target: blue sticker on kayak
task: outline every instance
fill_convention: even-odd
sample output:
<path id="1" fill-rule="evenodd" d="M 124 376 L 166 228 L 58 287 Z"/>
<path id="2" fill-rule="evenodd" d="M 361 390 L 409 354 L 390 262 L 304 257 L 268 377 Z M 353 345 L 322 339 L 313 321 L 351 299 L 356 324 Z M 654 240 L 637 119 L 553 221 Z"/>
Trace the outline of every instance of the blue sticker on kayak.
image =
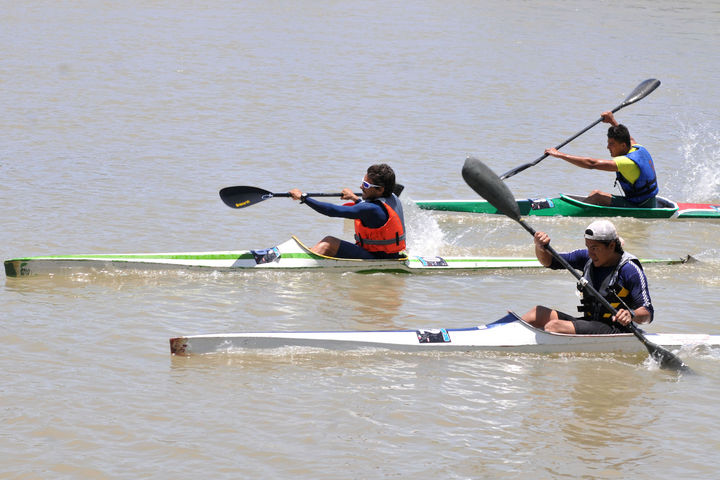
<path id="1" fill-rule="evenodd" d="M 554 208 L 554 202 L 549 198 L 544 198 L 542 199 L 530 199 L 531 203 L 531 210 L 537 210 L 550 208 Z"/>
<path id="2" fill-rule="evenodd" d="M 270 248 L 272 249 L 254 250 L 250 251 L 253 255 L 257 264 L 262 264 L 269 263 L 273 261 L 278 261 L 281 255 L 277 247 Z"/>
<path id="3" fill-rule="evenodd" d="M 420 261 L 423 266 L 431 266 L 429 267 L 438 266 L 442 267 L 448 266 L 447 261 L 440 257 L 429 257 L 431 258 L 423 257 L 415 257 Z"/>
<path id="4" fill-rule="evenodd" d="M 447 343 L 451 341 L 450 337 L 446 329 L 417 330 L 416 332 L 419 343 Z"/>

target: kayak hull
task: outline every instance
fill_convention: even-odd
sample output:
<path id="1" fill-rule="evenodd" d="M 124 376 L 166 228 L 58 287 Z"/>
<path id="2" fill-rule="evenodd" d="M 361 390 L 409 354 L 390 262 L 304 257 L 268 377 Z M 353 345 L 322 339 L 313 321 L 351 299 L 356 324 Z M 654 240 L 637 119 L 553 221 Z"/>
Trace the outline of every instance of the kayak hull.
<path id="1" fill-rule="evenodd" d="M 171 354 L 183 356 L 218 353 L 239 353 L 261 349 L 276 349 L 294 347 L 333 350 L 377 349 L 410 352 L 433 351 L 486 351 L 540 353 L 639 353 L 646 352 L 644 345 L 632 334 L 594 335 L 573 335 L 549 333 L 530 326 L 512 312 L 499 320 L 486 325 L 460 329 L 446 328 L 388 331 L 290 332 L 258 332 L 193 335 L 170 338 Z M 688 347 L 720 348 L 720 335 L 690 334 L 656 334 L 646 333 L 647 340 L 670 350 Z"/>
<path id="2" fill-rule="evenodd" d="M 226 271 L 265 270 L 326 270 L 364 272 L 401 272 L 406 273 L 448 271 L 470 271 L 496 269 L 542 268 L 536 258 L 524 257 L 429 257 L 411 256 L 400 259 L 388 259 L 366 260 L 333 258 L 314 254 L 294 236 L 289 240 L 271 249 L 219 252 L 138 254 L 45 256 L 10 259 L 4 262 L 6 277 L 40 275 L 63 275 L 87 272 L 110 272 L 120 270 L 155 270 L 192 269 Z M 688 259 L 650 259 L 646 263 L 683 263 Z"/>
<path id="3" fill-rule="evenodd" d="M 715 218 L 720 219 L 720 204 L 678 203 L 658 196 L 658 208 L 642 208 L 608 207 L 589 204 L 582 201 L 585 197 L 577 195 L 562 194 L 558 197 L 529 199 L 516 199 L 521 215 L 526 216 L 558 216 L 581 217 L 625 217 L 655 219 L 682 218 Z M 421 209 L 432 210 L 492 214 L 502 214 L 488 202 L 477 200 L 421 200 L 416 202 Z"/>
<path id="4" fill-rule="evenodd" d="M 270 249 L 218 252 L 100 255 L 43 256 L 12 259 L 4 262 L 7 277 L 39 275 L 69 274 L 90 271 L 191 269 L 227 271 L 260 270 L 328 270 L 366 272 L 386 271 L 395 272 L 454 271 L 517 268 L 540 268 L 541 264 L 535 258 L 501 257 L 426 257 L 412 256 L 399 259 L 381 259 L 369 260 L 334 258 L 314 254 L 294 236 L 290 240 Z"/>

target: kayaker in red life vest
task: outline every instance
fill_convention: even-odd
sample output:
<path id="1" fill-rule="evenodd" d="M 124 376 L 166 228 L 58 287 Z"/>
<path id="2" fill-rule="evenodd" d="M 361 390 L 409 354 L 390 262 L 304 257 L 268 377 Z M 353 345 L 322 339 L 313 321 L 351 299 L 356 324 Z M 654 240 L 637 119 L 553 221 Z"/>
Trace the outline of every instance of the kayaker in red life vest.
<path id="1" fill-rule="evenodd" d="M 612 112 L 608 111 L 601 114 L 603 121 L 612 125 L 608 130 L 608 138 L 607 147 L 613 158 L 609 160 L 569 155 L 561 152 L 554 148 L 545 149 L 546 154 L 566 161 L 582 168 L 616 172 L 616 183 L 620 184 L 625 196 L 615 195 L 594 189 L 584 202 L 604 206 L 642 208 L 656 208 L 656 196 L 658 192 L 657 179 L 652 158 L 647 150 L 636 143 L 625 126 L 616 121 Z"/>
<path id="2" fill-rule="evenodd" d="M 649 293 L 647 279 L 638 259 L 622 249 L 622 240 L 618 235 L 613 224 L 606 220 L 599 220 L 590 224 L 585 231 L 585 243 L 587 248 L 560 254 L 574 268 L 583 272 L 583 277 L 618 310 L 615 316 L 590 294 L 584 295 L 578 310 L 582 312 L 580 318 L 543 306 L 537 306 L 522 316 L 525 321 L 538 328 L 552 332 L 570 334 L 607 334 L 628 332 L 623 327 L 633 321 L 639 324 L 651 323 L 654 315 L 654 310 Z M 536 232 L 534 236 L 535 254 L 542 265 L 555 269 L 565 268 L 543 247 L 551 242 L 549 236 L 543 232 Z M 627 308 L 633 309 L 635 316 L 633 320 Z"/>
<path id="3" fill-rule="evenodd" d="M 361 183 L 362 198 L 357 197 L 349 188 L 342 189 L 342 199 L 351 201 L 352 203 L 341 205 L 318 201 L 308 196 L 298 189 L 288 191 L 292 198 L 306 204 L 325 216 L 355 219 L 355 244 L 332 236 L 327 236 L 311 248 L 312 252 L 329 257 L 370 259 L 379 258 L 402 258 L 406 246 L 404 216 L 400 199 L 393 193 L 396 184 L 394 171 L 386 164 L 376 164 L 369 167 Z"/>

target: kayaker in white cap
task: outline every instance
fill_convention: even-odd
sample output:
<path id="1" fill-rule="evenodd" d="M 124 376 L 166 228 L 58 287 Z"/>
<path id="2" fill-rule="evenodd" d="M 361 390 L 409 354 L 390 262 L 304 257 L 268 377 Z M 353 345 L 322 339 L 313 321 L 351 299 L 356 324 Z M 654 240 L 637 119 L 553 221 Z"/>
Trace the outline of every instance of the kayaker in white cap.
<path id="1" fill-rule="evenodd" d="M 536 306 L 521 318 L 534 326 L 551 332 L 571 334 L 605 334 L 627 332 L 624 326 L 633 321 L 639 324 L 650 323 L 653 319 L 654 312 L 648 288 L 648 282 L 639 260 L 634 256 L 624 251 L 622 238 L 618 236 L 615 226 L 609 220 L 599 220 L 589 224 L 584 233 L 586 248 L 560 254 L 572 267 L 583 272 L 583 277 L 611 303 L 618 311 L 614 316 L 592 295 L 584 295 L 578 308 L 580 315 L 576 317 L 544 306 Z M 538 231 L 534 236 L 535 253 L 538 259 L 544 266 L 554 269 L 564 268 L 544 247 L 550 243 L 550 238 L 546 233 Z M 635 317 L 631 317 L 629 309 L 633 310 Z"/>

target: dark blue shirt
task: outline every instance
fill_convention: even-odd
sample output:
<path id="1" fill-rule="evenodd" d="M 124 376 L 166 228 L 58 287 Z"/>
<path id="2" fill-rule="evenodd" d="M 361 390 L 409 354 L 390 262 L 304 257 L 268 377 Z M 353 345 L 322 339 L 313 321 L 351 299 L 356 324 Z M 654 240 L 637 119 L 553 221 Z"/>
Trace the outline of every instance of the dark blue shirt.
<path id="1" fill-rule="evenodd" d="M 387 221 L 389 216 L 385 209 L 375 202 L 370 202 L 362 201 L 356 204 L 347 206 L 318 201 L 311 197 L 307 197 L 305 203 L 317 212 L 330 217 L 338 217 L 352 219 L 360 219 L 365 226 L 371 228 L 381 228 Z"/>
<path id="2" fill-rule="evenodd" d="M 646 307 L 650 312 L 652 320 L 654 312 L 649 292 L 647 279 L 641 267 L 633 261 L 628 261 L 619 271 L 617 282 L 630 292 L 628 296 L 625 300 L 628 305 L 634 310 L 641 307 Z M 559 254 L 574 268 L 583 273 L 585 265 L 589 259 L 589 255 L 587 249 L 580 249 L 572 252 Z M 593 278 L 589 279 L 593 287 L 599 289 L 606 277 L 611 274 L 615 270 L 615 266 L 610 267 L 592 267 Z M 553 258 L 550 268 L 555 269 L 560 269 L 565 268 Z"/>

